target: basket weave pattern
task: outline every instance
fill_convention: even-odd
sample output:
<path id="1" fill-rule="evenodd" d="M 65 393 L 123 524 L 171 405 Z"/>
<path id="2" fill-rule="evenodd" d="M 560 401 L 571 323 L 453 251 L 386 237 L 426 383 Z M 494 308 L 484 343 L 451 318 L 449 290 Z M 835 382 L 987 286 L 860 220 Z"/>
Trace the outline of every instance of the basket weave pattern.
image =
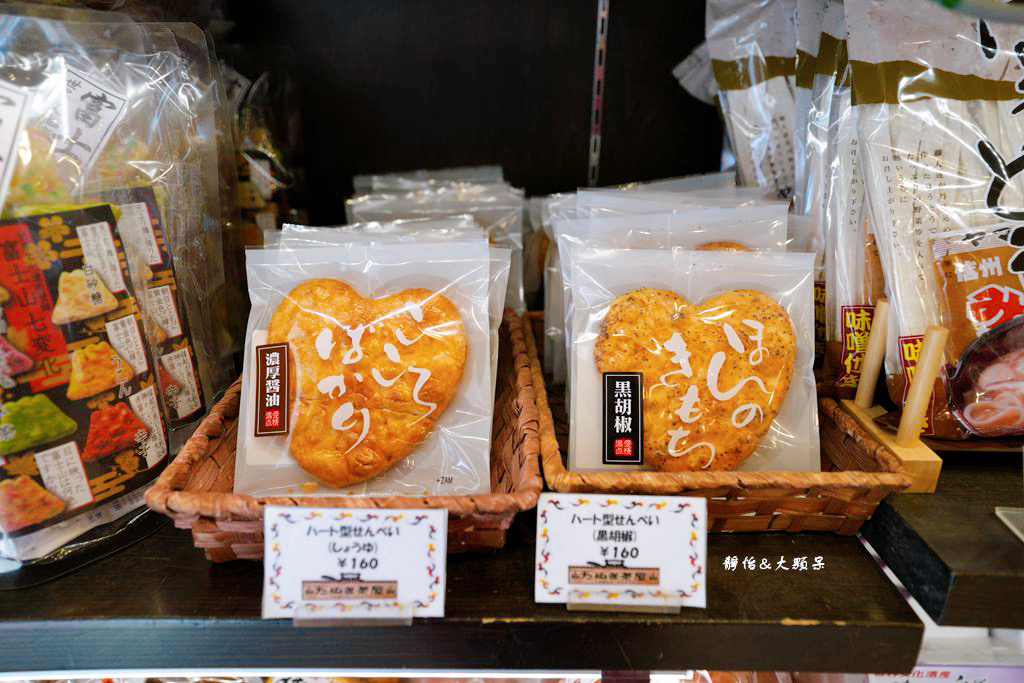
<path id="1" fill-rule="evenodd" d="M 531 313 L 526 329 L 526 346 L 530 357 L 539 415 L 542 465 L 547 486 L 553 491 L 652 494 L 683 494 L 708 498 L 709 527 L 711 531 L 829 531 L 845 535 L 855 534 L 888 493 L 902 491 L 910 485 L 910 478 L 894 455 L 876 442 L 830 398 L 819 401 L 822 472 L 568 472 L 562 458 L 567 427 L 563 387 L 556 387 L 550 396 L 545 389 L 535 336 L 543 333 L 543 320 Z"/>
<path id="2" fill-rule="evenodd" d="M 374 508 L 448 508 L 448 551 L 495 549 L 504 546 L 505 532 L 516 513 L 533 508 L 543 485 L 538 463 L 539 444 L 538 417 L 529 357 L 526 350 L 522 318 L 507 310 L 502 321 L 491 453 L 491 493 L 465 496 L 385 497 L 352 497 L 328 496 L 259 498 L 232 492 L 233 487 L 241 380 L 236 381 L 210 412 L 146 495 L 148 506 L 172 518 L 177 527 L 192 529 L 195 544 L 213 561 L 263 558 L 263 506 L 267 504 L 300 506 Z"/>

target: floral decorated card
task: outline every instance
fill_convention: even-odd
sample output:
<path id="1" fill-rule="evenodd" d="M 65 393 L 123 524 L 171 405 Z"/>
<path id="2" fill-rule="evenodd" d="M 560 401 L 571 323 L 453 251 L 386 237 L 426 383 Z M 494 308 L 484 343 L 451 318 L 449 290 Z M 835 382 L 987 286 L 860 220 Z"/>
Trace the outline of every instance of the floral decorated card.
<path id="1" fill-rule="evenodd" d="M 706 499 L 686 497 L 543 493 L 538 504 L 535 582 L 535 601 L 545 603 L 569 603 L 636 608 L 706 607 Z"/>
<path id="2" fill-rule="evenodd" d="M 264 563 L 263 618 L 340 619 L 376 619 L 444 616 L 446 580 L 447 509 L 362 509 L 267 506 L 264 513 Z"/>

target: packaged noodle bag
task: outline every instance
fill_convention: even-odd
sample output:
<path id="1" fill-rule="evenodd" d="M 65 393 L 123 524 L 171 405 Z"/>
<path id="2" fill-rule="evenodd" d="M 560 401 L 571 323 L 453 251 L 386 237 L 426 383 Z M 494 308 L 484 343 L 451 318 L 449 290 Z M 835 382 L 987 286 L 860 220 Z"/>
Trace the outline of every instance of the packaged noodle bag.
<path id="1" fill-rule="evenodd" d="M 864 178 L 857 134 L 858 110 L 852 106 L 852 71 L 847 60 L 840 60 L 836 66 L 827 134 L 823 187 L 824 212 L 816 212 L 825 237 L 826 315 L 825 321 L 827 366 L 825 389 L 841 397 L 852 398 L 857 388 L 872 326 L 876 301 L 884 295 L 884 281 L 870 213 L 865 204 Z"/>
<path id="2" fill-rule="evenodd" d="M 777 470 L 814 471 L 820 468 L 813 358 L 812 254 L 633 249 L 567 245 L 563 257 L 571 274 L 573 306 L 571 332 L 574 374 L 570 405 L 570 469 L 581 471 L 652 469 L 663 471 Z"/>
<path id="3" fill-rule="evenodd" d="M 356 242 L 312 248 L 250 250 L 247 255 L 251 309 L 246 347 L 235 476 L 235 492 L 256 495 L 464 495 L 490 491 L 489 451 L 493 405 L 489 377 L 490 356 L 489 301 L 491 263 L 487 240 L 480 236 L 465 240 Z"/>
<path id="4" fill-rule="evenodd" d="M 794 180 L 793 134 L 795 113 L 793 92 L 796 56 L 796 0 L 707 0 L 705 32 L 714 74 L 719 87 L 719 104 L 734 154 L 740 182 L 745 185 L 756 185 L 776 193 L 781 198 L 791 197 Z"/>
<path id="5" fill-rule="evenodd" d="M 3 302 L 0 343 L 0 384 L 3 388 L 0 410 L 0 532 L 18 560 L 39 560 L 89 530 L 122 517 L 142 504 L 142 496 L 169 454 L 155 378 L 157 373 L 143 337 L 143 323 L 128 267 L 128 260 L 111 206 L 103 205 L 76 210 L 0 221 L 0 298 Z"/>
<path id="6" fill-rule="evenodd" d="M 847 0 L 845 4 L 853 82 L 853 103 L 858 122 L 861 165 L 893 315 L 886 360 L 888 387 L 895 402 L 904 400 L 927 326 L 941 323 L 950 329 L 945 368 L 935 387 L 923 434 L 958 439 L 969 433 L 987 436 L 1024 433 L 1024 423 L 1017 360 L 1022 343 L 1016 331 L 1024 297 L 1024 209 L 1019 172 L 1024 141 L 1024 96 L 1020 91 L 1022 27 L 990 23 L 919 0 Z"/>

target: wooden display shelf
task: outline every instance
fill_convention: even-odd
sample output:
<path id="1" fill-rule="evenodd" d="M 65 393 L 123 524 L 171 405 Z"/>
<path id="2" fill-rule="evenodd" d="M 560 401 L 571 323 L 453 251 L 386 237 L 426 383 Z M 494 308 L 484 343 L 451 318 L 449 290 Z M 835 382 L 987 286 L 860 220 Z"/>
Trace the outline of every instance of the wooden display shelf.
<path id="1" fill-rule="evenodd" d="M 1022 456 L 980 452 L 943 452 L 943 468 L 936 493 L 925 496 L 902 494 L 889 496 L 862 527 L 862 534 L 936 622 L 943 625 L 1024 628 L 1024 544 L 995 516 L 995 506 L 1023 507 Z"/>
<path id="2" fill-rule="evenodd" d="M 438 620 L 416 619 L 412 626 L 295 629 L 291 622 L 259 620 L 262 563 L 243 561 L 212 565 L 193 549 L 189 532 L 167 527 L 124 551 L 42 586 L 0 593 L 0 672 L 181 668 L 328 668 L 332 670 L 394 668 L 521 670 L 678 670 L 705 668 L 734 670 L 909 671 L 917 658 L 924 627 L 856 539 L 827 533 L 711 534 L 709 541 L 708 609 L 685 609 L 677 615 L 578 612 L 533 602 L 534 514 L 519 515 L 509 531 L 507 547 L 494 554 L 450 555 L 446 617 Z M 725 570 L 724 558 L 749 556 L 777 563 L 780 557 L 822 556 L 825 566 L 821 571 Z"/>

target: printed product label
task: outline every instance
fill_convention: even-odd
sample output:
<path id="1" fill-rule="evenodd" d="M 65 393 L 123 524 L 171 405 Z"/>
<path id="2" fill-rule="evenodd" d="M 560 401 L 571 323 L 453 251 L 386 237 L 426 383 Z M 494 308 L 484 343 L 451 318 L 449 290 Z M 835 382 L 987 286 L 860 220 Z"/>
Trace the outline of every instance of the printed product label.
<path id="1" fill-rule="evenodd" d="M 108 290 L 113 293 L 120 293 L 125 291 L 125 284 L 118 259 L 118 252 L 114 243 L 110 224 L 104 222 L 80 226 L 76 230 L 84 257 L 84 262 L 98 272 Z"/>
<path id="2" fill-rule="evenodd" d="M 105 325 L 110 343 L 120 356 L 126 360 L 133 370 L 132 376 L 144 372 L 149 369 L 144 343 L 135 316 L 129 315 L 107 322 Z"/>
<path id="3" fill-rule="evenodd" d="M 160 266 L 163 262 L 163 257 L 154 232 L 147 206 L 144 202 L 134 202 L 118 206 L 122 215 L 118 223 L 119 232 L 144 263 L 150 266 Z"/>
<path id="4" fill-rule="evenodd" d="M 603 373 L 603 391 L 604 395 L 603 408 L 604 437 L 602 459 L 602 464 L 643 464 L 643 423 L 642 400 L 643 382 L 642 373 Z"/>
<path id="5" fill-rule="evenodd" d="M 93 499 L 87 477 L 75 442 L 68 442 L 49 449 L 38 451 L 35 455 L 35 460 L 46 489 L 66 503 L 69 509 L 75 509 L 91 503 Z"/>
<path id="6" fill-rule="evenodd" d="M 814 288 L 814 367 L 817 368 L 823 365 L 825 353 L 826 327 L 826 318 L 827 314 L 826 303 L 826 281 L 814 281 Z"/>
<path id="7" fill-rule="evenodd" d="M 55 155 L 72 158 L 83 169 L 89 168 L 102 152 L 127 104 L 124 94 L 111 85 L 72 69 L 68 69 L 66 85 L 67 105 L 67 120 L 50 119 L 45 126 L 56 140 Z"/>
<path id="8" fill-rule="evenodd" d="M 255 416 L 255 437 L 288 434 L 288 412 L 286 404 L 289 364 L 288 343 L 256 346 L 256 354 L 257 366 Z"/>
<path id="9" fill-rule="evenodd" d="M 179 418 L 184 418 L 196 412 L 202 405 L 194 372 L 190 349 L 186 347 L 160 357 L 162 365 L 173 381 L 173 385 L 177 387 L 172 407 Z"/>
<path id="10" fill-rule="evenodd" d="M 138 450 L 144 458 L 147 464 L 147 468 L 151 468 L 160 462 L 167 455 L 167 445 L 164 433 L 156 391 L 152 385 L 130 397 L 129 402 L 134 412 L 138 417 L 148 428 L 148 434 L 145 440 L 138 446 Z"/>
<path id="11" fill-rule="evenodd" d="M 901 403 L 905 403 L 909 392 L 910 384 L 913 379 L 917 361 L 920 355 L 924 337 L 923 335 L 904 336 L 898 339 L 900 359 L 905 381 Z M 930 403 L 923 420 L 921 435 L 928 436 L 934 435 L 934 424 L 932 419 L 935 407 L 935 397 L 933 392 L 930 398 Z"/>
<path id="12" fill-rule="evenodd" d="M 842 332 L 842 342 L 841 367 L 837 369 L 836 385 L 841 387 L 856 388 L 859 382 L 863 360 L 866 352 L 873 320 L 874 306 L 841 306 Z"/>

